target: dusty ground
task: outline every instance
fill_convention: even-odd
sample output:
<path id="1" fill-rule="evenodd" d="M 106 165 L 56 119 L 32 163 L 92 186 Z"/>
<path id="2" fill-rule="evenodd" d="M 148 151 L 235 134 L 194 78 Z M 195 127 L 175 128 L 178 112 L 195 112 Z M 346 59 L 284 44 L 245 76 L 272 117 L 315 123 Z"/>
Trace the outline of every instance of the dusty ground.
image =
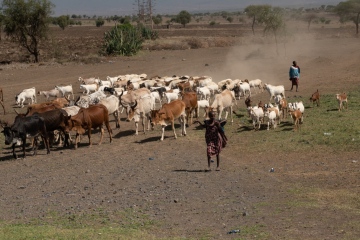
<path id="1" fill-rule="evenodd" d="M 357 152 L 339 152 L 326 149 L 299 152 L 267 151 L 261 150 L 257 153 L 247 150 L 250 144 L 256 143 L 256 136 L 246 139 L 236 131 L 239 120 L 237 117 L 233 126 L 228 126 L 229 144 L 221 155 L 221 172 L 205 172 L 206 160 L 203 130 L 190 126 L 187 136 L 174 139 L 168 130 L 164 142 L 160 142 L 160 129 L 134 137 L 134 124 L 122 121 L 121 130 L 115 129 L 115 123 L 111 122 L 115 137 L 111 145 L 107 135 L 102 145 L 88 148 L 86 136 L 78 150 L 53 148 L 49 156 L 42 149 L 36 157 L 28 156 L 26 160 L 13 160 L 9 148 L 3 144 L 0 159 L 0 208 L 1 220 L 26 222 L 34 218 L 45 219 L 52 211 L 64 215 L 89 214 L 101 208 L 108 212 L 110 219 L 113 213 L 131 208 L 136 212 L 146 214 L 158 223 L 150 232 L 158 237 L 178 237 L 220 239 L 246 238 L 251 239 L 359 239 L 359 210 L 335 208 L 324 203 L 314 207 L 309 199 L 294 199 L 297 190 L 311 188 L 347 190 L 359 197 L 359 165 Z M 25 88 L 34 86 L 39 90 L 50 90 L 57 84 L 71 84 L 80 95 L 78 77 L 98 76 L 103 79 L 107 76 L 132 73 L 145 73 L 149 75 L 210 75 L 216 81 L 228 78 L 259 78 L 268 83 L 283 84 L 289 89 L 288 68 L 293 60 L 297 60 L 302 70 L 300 93 L 286 92 L 290 97 L 296 94 L 310 96 L 318 87 L 324 93 L 332 94 L 358 87 L 360 71 L 358 65 L 360 58 L 359 38 L 338 36 L 348 30 L 336 29 L 318 29 L 317 33 L 296 35 L 291 43 L 287 44 L 286 50 L 280 45 L 280 56 L 276 56 L 274 44 L 256 44 L 247 42 L 231 47 L 188 50 L 143 52 L 138 57 L 107 59 L 97 64 L 67 64 L 49 63 L 25 65 L 21 64 L 3 65 L 0 77 L 7 113 L 2 119 L 12 121 L 15 115 L 12 109 L 15 95 Z M 268 93 L 259 93 L 253 99 L 267 101 Z M 226 234 L 233 229 L 242 229 L 242 234 Z M 245 103 L 240 99 L 238 107 L 243 108 Z M 113 218 L 114 222 L 121 223 L 123 219 Z M 271 167 L 276 168 L 274 173 L 268 172 Z"/>

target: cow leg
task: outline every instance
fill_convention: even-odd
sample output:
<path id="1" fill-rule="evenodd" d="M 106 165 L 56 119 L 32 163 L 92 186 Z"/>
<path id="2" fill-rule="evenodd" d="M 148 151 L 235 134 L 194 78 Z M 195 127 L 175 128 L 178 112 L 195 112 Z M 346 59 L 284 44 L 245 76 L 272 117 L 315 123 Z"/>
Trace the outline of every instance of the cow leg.
<path id="1" fill-rule="evenodd" d="M 116 128 L 120 128 L 120 123 L 119 110 L 117 110 L 114 112 L 114 116 L 116 123 Z"/>
<path id="2" fill-rule="evenodd" d="M 143 129 L 144 135 L 146 133 L 145 130 L 145 120 L 143 115 L 142 118 L 141 116 Z"/>
<path id="3" fill-rule="evenodd" d="M 164 133 L 166 125 L 162 125 L 162 135 L 160 140 L 163 141 L 164 139 Z"/>
<path id="4" fill-rule="evenodd" d="M 112 141 L 112 130 L 111 129 L 108 121 L 105 121 L 105 125 L 108 131 L 110 139 L 110 144 Z"/>
<path id="5" fill-rule="evenodd" d="M 230 107 L 230 111 L 231 123 L 233 123 L 233 109 L 231 105 Z"/>
<path id="6" fill-rule="evenodd" d="M 104 134 L 104 130 L 102 126 L 100 128 L 101 134 L 100 141 L 98 145 L 101 145 L 103 138 Z"/>
<path id="7" fill-rule="evenodd" d="M 17 155 L 15 151 L 16 144 L 14 143 L 12 146 L 13 152 L 13 156 L 16 160 L 17 159 Z"/>
<path id="8" fill-rule="evenodd" d="M 136 130 L 135 135 L 138 135 L 138 122 L 135 122 L 135 128 Z"/>
<path id="9" fill-rule="evenodd" d="M 45 146 L 47 150 L 47 154 L 50 154 L 50 147 L 49 138 L 46 134 L 46 132 L 44 136 L 42 136 L 44 143 Z"/>
<path id="10" fill-rule="evenodd" d="M 180 124 L 182 132 L 182 135 L 185 136 L 186 136 L 186 127 L 185 118 L 184 116 L 180 116 L 179 119 Z"/>
<path id="11" fill-rule="evenodd" d="M 38 142 L 38 137 L 34 137 L 33 142 L 33 147 L 32 148 L 33 152 L 33 156 L 37 155 L 37 151 L 39 140 Z M 45 142 L 44 143 L 46 146 Z"/>
<path id="12" fill-rule="evenodd" d="M 175 130 L 174 119 L 172 121 L 172 129 L 174 134 L 174 138 L 177 139 L 177 135 Z"/>
<path id="13" fill-rule="evenodd" d="M 77 131 L 75 138 L 75 143 L 74 146 L 76 150 L 78 146 L 78 142 L 79 134 Z"/>

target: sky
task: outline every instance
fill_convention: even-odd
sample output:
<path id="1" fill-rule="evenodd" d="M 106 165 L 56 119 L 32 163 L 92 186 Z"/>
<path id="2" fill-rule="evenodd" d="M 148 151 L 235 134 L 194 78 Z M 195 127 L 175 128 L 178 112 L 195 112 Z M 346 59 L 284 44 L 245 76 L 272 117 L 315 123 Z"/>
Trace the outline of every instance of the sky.
<path id="1" fill-rule="evenodd" d="M 341 1 L 337 0 L 256 0 L 152 0 L 154 7 L 154 14 L 176 14 L 183 10 L 185 10 L 191 13 L 196 12 L 230 11 L 231 12 L 240 11 L 247 6 L 250 5 L 269 4 L 273 6 L 290 7 L 317 7 L 321 5 L 336 5 Z M 103 16 L 111 16 L 115 15 L 122 16 L 136 14 L 138 0 L 49 0 L 55 4 L 54 12 L 54 16 L 67 15 L 73 15 L 71 14 L 94 16 L 92 15 Z"/>

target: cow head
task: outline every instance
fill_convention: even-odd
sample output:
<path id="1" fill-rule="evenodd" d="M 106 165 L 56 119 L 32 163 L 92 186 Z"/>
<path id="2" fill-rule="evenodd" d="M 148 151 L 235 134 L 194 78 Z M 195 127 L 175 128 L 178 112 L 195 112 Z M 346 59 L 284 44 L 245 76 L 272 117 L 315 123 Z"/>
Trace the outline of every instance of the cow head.
<path id="1" fill-rule="evenodd" d="M 160 112 L 160 110 L 152 110 L 151 113 L 150 121 L 152 126 L 153 127 L 158 124 L 161 124 L 161 120 L 163 123 L 163 119 L 162 116 L 166 115 L 165 114 L 164 112 Z"/>
<path id="2" fill-rule="evenodd" d="M 126 121 L 131 121 L 134 117 L 136 109 L 137 104 L 137 100 L 136 99 L 134 104 L 127 107 L 127 117 Z"/>
<path id="3" fill-rule="evenodd" d="M 85 133 L 85 129 L 82 126 L 81 122 L 79 120 L 75 119 L 74 119 L 70 116 L 64 116 L 64 129 L 66 133 L 69 133 L 71 131 L 75 131 L 79 134 L 83 134 Z"/>

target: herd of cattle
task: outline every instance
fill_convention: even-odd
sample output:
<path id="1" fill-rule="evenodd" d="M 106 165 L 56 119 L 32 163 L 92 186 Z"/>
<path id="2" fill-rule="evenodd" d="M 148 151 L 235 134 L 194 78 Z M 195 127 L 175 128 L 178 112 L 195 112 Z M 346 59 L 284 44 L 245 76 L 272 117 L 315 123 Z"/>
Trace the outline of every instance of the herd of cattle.
<path id="1" fill-rule="evenodd" d="M 36 91 L 35 87 L 24 90 L 16 96 L 15 103 L 20 107 L 24 107 L 24 102 L 28 101 L 27 111 L 23 114 L 18 113 L 12 124 L 1 121 L 6 145 L 12 145 L 13 158 L 17 158 L 15 150 L 15 145 L 22 145 L 23 157 L 25 158 L 25 146 L 27 138 L 31 138 L 34 154 L 36 153 L 40 136 L 43 141 L 48 154 L 53 143 L 59 141 L 60 145 L 69 146 L 72 142 L 76 150 L 81 135 L 87 132 L 90 146 L 92 145 L 91 130 L 99 128 L 101 132 L 100 145 L 103 139 L 104 130 L 102 125 L 105 125 L 112 142 L 112 130 L 109 123 L 109 114 L 115 117 L 116 128 L 120 128 L 120 114 L 125 110 L 128 122 L 134 120 L 135 124 L 135 134 L 138 135 L 138 124 L 140 120 L 145 133 L 145 123 L 148 131 L 156 125 L 162 125 L 161 141 L 164 139 L 164 130 L 167 124 L 171 123 L 175 138 L 177 137 L 174 125 L 176 118 L 180 122 L 182 135 L 186 135 L 186 127 L 193 123 L 193 116 L 198 118 L 201 108 L 204 112 L 203 118 L 210 111 L 216 111 L 219 119 L 227 119 L 229 113 L 233 123 L 233 104 L 237 104 L 237 99 L 244 98 L 249 116 L 252 120 L 254 129 L 260 129 L 262 123 L 267 123 L 267 129 L 274 128 L 283 119 L 290 114 L 297 130 L 303 120 L 304 106 L 302 102 L 287 103 L 284 86 L 276 86 L 265 84 L 259 79 L 249 81 L 226 79 L 216 83 L 208 76 L 197 77 L 183 76 L 162 77 L 156 76 L 149 78 L 144 74 L 130 74 L 108 77 L 106 81 L 95 78 L 79 79 L 82 94 L 75 100 L 74 93 L 72 85 L 58 86 L 48 91 Z M 273 103 L 264 104 L 260 102 L 254 106 L 251 99 L 251 91 L 263 92 L 265 88 L 270 95 L 270 99 Z M 343 102 L 347 103 L 346 94 L 338 94 L 339 110 L 343 107 Z M 309 100 L 319 105 L 320 95 L 317 90 Z M 47 101 L 42 103 L 37 103 L 37 96 L 42 95 L 46 97 Z M 5 113 L 1 90 L 0 102 Z M 74 142 L 71 137 L 70 132 L 76 133 Z M 225 110 L 225 118 L 221 117 Z"/>

